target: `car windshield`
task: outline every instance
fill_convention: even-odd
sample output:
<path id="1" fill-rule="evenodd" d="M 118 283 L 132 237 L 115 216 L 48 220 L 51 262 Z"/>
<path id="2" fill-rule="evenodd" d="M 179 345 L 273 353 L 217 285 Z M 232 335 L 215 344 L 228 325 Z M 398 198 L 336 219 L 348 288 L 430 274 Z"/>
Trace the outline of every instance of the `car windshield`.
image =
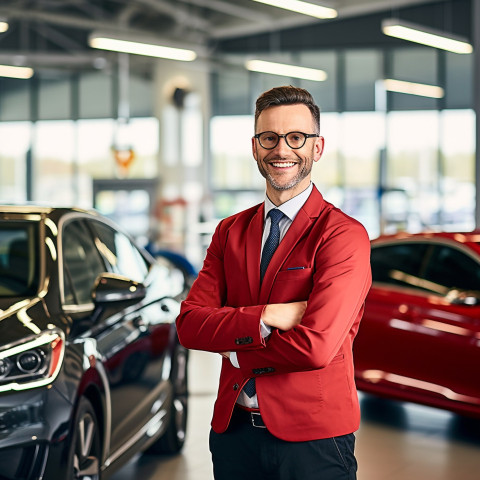
<path id="1" fill-rule="evenodd" d="M 0 220 L 0 297 L 22 297 L 34 295 L 38 289 L 38 278 L 39 252 L 37 234 L 37 225 L 32 222 L 6 220 Z"/>

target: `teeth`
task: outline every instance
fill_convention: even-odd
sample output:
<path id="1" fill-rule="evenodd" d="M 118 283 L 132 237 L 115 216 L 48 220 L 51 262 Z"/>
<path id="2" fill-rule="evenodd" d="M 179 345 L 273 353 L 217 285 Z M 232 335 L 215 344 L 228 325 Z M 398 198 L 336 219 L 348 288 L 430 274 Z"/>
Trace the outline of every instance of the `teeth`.
<path id="1" fill-rule="evenodd" d="M 272 163 L 273 166 L 277 168 L 286 168 L 294 166 L 296 164 L 293 162 L 284 162 L 280 163 Z"/>

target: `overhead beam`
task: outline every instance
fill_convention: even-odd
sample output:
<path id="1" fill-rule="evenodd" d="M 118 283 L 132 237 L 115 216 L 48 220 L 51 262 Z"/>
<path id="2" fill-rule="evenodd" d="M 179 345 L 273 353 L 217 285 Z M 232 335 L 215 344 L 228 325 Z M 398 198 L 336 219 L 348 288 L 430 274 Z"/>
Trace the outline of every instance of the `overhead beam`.
<path id="1" fill-rule="evenodd" d="M 210 31 L 210 36 L 218 40 L 272 32 L 280 30 L 310 25 L 316 23 L 326 21 L 300 14 L 291 13 L 288 17 L 271 19 L 264 20 L 260 15 L 258 17 L 261 21 L 236 26 L 215 28 Z M 350 0 L 338 3 L 335 7 L 338 13 L 337 19 L 340 20 L 361 15 L 366 15 L 384 11 L 389 12 L 393 9 L 398 8 L 403 8 L 419 4 L 433 3 L 439 0 L 392 0 L 387 2 L 384 0 L 357 0 L 355 3 Z M 208 2 L 217 0 L 197 0 Z M 333 20 L 325 20 L 330 22 Z"/>
<path id="2" fill-rule="evenodd" d="M 233 3 L 220 0 L 180 0 L 180 1 L 216 11 L 234 17 L 249 21 L 259 22 L 274 21 L 273 17 L 262 12 L 260 12 L 255 8 L 248 8 L 242 7 Z"/>

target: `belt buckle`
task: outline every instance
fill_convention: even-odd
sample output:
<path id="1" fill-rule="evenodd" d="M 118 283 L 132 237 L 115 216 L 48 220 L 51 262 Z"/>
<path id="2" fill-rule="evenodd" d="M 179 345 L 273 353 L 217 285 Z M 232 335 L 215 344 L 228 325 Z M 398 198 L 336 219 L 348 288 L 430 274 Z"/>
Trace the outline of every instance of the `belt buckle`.
<path id="1" fill-rule="evenodd" d="M 261 417 L 261 414 L 257 412 L 250 412 L 251 416 L 251 421 L 253 426 L 257 428 L 266 428 L 266 427 Z M 262 423 L 258 423 L 257 425 L 257 420 Z"/>

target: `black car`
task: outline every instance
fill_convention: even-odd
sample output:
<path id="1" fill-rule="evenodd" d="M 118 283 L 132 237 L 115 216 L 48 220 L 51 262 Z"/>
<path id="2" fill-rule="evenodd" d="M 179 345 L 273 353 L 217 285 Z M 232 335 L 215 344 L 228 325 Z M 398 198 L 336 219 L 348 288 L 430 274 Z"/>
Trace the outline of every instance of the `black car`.
<path id="1" fill-rule="evenodd" d="M 44 479 L 48 480 L 103 479 L 139 451 L 178 453 L 185 440 L 187 412 L 187 351 L 178 343 L 175 320 L 187 288 L 183 273 L 166 259 L 154 259 L 114 225 L 96 212 L 76 209 L 23 206 L 0 206 L 0 478 L 11 480 Z"/>

